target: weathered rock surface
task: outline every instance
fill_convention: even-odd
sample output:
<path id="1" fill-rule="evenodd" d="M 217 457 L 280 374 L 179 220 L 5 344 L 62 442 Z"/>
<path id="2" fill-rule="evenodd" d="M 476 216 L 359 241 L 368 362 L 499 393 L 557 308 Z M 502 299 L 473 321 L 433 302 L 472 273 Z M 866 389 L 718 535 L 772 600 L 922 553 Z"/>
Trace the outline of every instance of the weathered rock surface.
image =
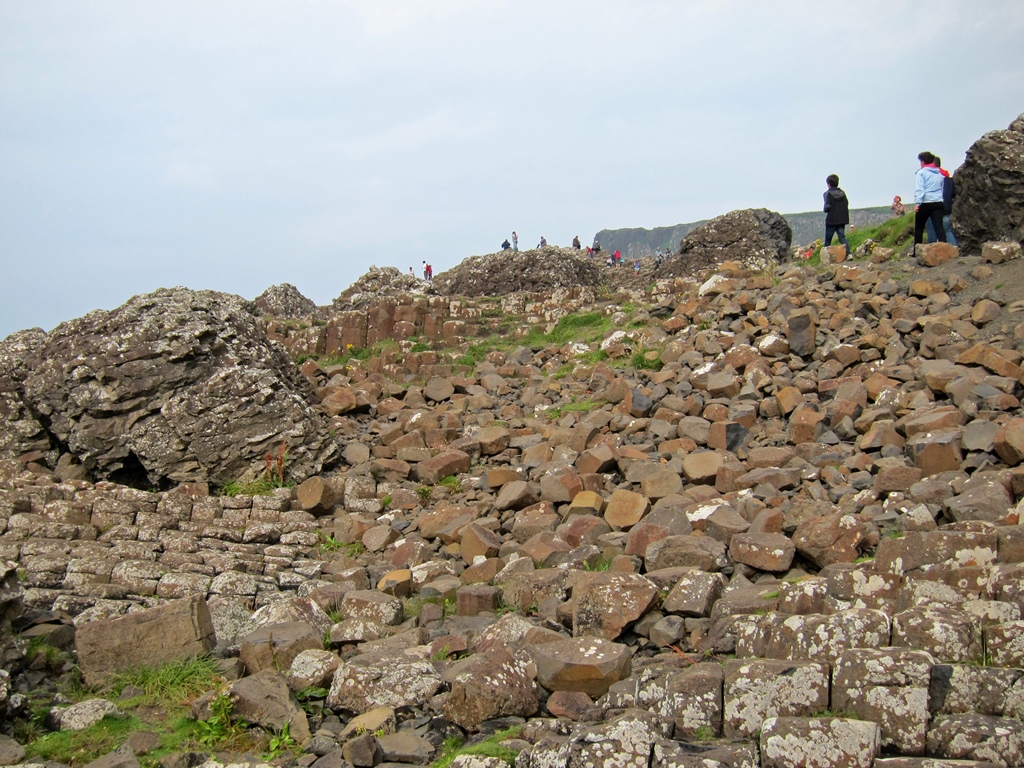
<path id="1" fill-rule="evenodd" d="M 153 666 L 166 662 L 203 656 L 212 650 L 216 641 L 211 617 L 204 596 L 196 596 L 120 617 L 82 623 L 75 634 L 75 644 L 83 677 L 89 685 L 101 685 L 115 674 L 144 666 Z"/>
<path id="2" fill-rule="evenodd" d="M 51 443 L 58 444 L 84 466 L 92 476 L 151 488 L 187 481 L 222 484 L 265 469 L 265 457 L 286 449 L 285 477 L 300 480 L 321 470 L 338 453 L 323 417 L 313 406 L 313 393 L 283 350 L 268 341 L 249 305 L 237 296 L 176 288 L 136 297 L 111 312 L 98 311 L 61 325 L 31 346 L 23 360 L 24 374 L 18 374 L 17 397 L 44 424 Z M 32 450 L 40 442 L 22 410 L 9 411 L 1 433 L 22 432 L 25 439 L 7 447 L 8 454 Z"/>
<path id="3" fill-rule="evenodd" d="M 765 209 L 745 209 L 731 212 L 713 219 L 691 231 L 681 241 L 679 251 L 654 271 L 657 278 L 689 276 L 701 270 L 710 268 L 724 261 L 737 261 L 752 269 L 762 270 L 787 259 L 792 238 L 790 227 L 782 215 Z"/>
<path id="4" fill-rule="evenodd" d="M 985 241 L 1024 241 L 1024 209 L 1010 201 L 1024 200 L 1024 113 L 1006 129 L 992 131 L 979 138 L 967 151 L 965 161 L 954 174 L 957 194 L 953 208 L 952 219 L 962 251 L 966 253 L 979 253 Z"/>
<path id="5" fill-rule="evenodd" d="M 317 314 L 318 309 L 315 303 L 303 295 L 295 286 L 288 283 L 283 283 L 269 288 L 254 300 L 257 310 L 264 315 L 277 319 L 304 319 Z"/>
<path id="6" fill-rule="evenodd" d="M 550 246 L 540 249 L 515 252 L 508 251 L 466 258 L 455 267 L 435 277 L 433 283 L 436 290 L 445 296 L 502 296 L 515 292 L 553 292 L 557 290 L 583 287 L 596 288 L 605 282 L 599 259 L 589 259 L 575 250 Z"/>

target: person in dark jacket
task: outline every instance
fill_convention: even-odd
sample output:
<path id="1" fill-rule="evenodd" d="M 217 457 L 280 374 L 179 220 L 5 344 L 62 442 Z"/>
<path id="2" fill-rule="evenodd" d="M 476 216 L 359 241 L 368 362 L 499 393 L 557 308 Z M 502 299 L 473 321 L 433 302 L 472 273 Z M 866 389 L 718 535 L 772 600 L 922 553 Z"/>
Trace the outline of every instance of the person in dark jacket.
<path id="1" fill-rule="evenodd" d="M 836 174 L 832 174 L 827 177 L 826 181 L 828 188 L 824 194 L 825 230 L 824 247 L 830 247 L 834 235 L 838 236 L 839 243 L 845 247 L 847 258 L 851 252 L 845 236 L 845 228 L 849 223 L 849 201 L 844 191 L 838 187 L 839 178 Z"/>

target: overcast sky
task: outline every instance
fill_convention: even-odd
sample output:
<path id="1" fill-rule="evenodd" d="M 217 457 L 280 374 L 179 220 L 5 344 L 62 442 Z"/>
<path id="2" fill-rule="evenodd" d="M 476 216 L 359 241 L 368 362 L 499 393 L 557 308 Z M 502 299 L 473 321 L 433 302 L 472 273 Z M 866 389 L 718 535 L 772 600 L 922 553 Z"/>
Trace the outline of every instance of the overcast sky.
<path id="1" fill-rule="evenodd" d="M 0 336 L 118 306 L 133 295 L 175 285 L 228 291 L 253 299 L 271 285 L 290 282 L 319 304 L 327 304 L 374 264 L 419 269 L 424 259 L 439 273 L 471 255 L 492 252 L 516 228 L 522 247 L 591 238 L 601 228 L 666 226 L 759 206 L 787 213 L 820 209 L 825 175 L 836 172 L 854 207 L 887 205 L 895 194 L 911 197 L 917 152 L 930 148 L 955 170 L 973 140 L 1024 113 L 1024 2 L 1017 0 L 886 2 L 555 0 L 0 0 Z"/>

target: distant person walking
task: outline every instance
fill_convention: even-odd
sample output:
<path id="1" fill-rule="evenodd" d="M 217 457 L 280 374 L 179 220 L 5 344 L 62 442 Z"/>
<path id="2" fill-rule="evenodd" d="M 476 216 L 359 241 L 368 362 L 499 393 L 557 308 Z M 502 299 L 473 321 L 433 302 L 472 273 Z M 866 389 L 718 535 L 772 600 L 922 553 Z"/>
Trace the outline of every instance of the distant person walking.
<path id="1" fill-rule="evenodd" d="M 581 242 L 578 235 L 575 235 L 572 242 L 572 247 L 577 250 L 581 250 Z"/>
<path id="2" fill-rule="evenodd" d="M 518 235 L 516 231 L 512 231 L 512 248 L 514 252 L 518 252 Z"/>
<path id="3" fill-rule="evenodd" d="M 915 176 L 915 198 L 914 246 L 922 243 L 925 229 L 925 221 L 931 220 L 937 239 L 942 242 L 946 242 L 946 236 L 942 226 L 943 206 L 943 177 L 935 163 L 936 158 L 930 151 L 924 151 L 919 154 L 920 167 Z"/>
<path id="4" fill-rule="evenodd" d="M 900 196 L 896 195 L 893 199 L 893 201 L 890 207 L 891 213 L 893 218 L 898 218 L 904 216 L 906 212 Z"/>
<path id="5" fill-rule="evenodd" d="M 839 186 L 839 177 L 834 173 L 825 178 L 828 188 L 824 194 L 825 230 L 824 247 L 830 247 L 834 234 L 838 237 L 839 243 L 845 247 L 847 258 L 851 252 L 845 236 L 845 228 L 849 223 L 849 202 L 845 193 Z"/>

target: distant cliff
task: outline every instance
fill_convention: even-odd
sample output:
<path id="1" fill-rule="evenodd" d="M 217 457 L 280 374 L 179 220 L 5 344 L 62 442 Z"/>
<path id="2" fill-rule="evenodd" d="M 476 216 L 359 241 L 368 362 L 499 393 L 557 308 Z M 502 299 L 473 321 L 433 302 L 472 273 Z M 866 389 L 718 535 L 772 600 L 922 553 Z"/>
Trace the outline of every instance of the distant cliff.
<path id="1" fill-rule="evenodd" d="M 602 250 L 610 252 L 618 250 L 628 259 L 651 254 L 656 250 L 662 250 L 667 247 L 674 251 L 678 250 L 680 242 L 690 231 L 703 224 L 706 220 L 650 229 L 638 228 L 606 229 L 595 234 L 595 240 L 601 244 Z M 824 235 L 824 213 L 816 211 L 784 215 L 793 232 L 792 244 L 797 245 L 809 244 Z M 850 209 L 852 226 L 870 226 L 886 220 L 890 215 L 889 207 Z"/>

